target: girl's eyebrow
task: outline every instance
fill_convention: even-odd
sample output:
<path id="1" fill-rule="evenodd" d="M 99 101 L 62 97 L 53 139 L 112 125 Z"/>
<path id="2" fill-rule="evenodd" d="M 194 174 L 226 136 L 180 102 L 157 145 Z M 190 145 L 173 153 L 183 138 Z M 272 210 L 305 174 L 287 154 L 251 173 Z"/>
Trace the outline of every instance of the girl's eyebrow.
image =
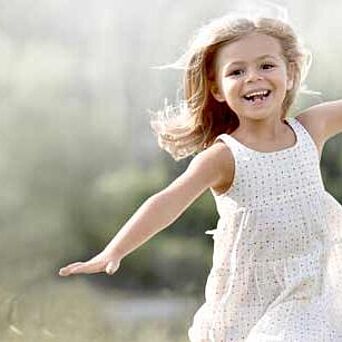
<path id="1" fill-rule="evenodd" d="M 231 66 L 236 65 L 243 64 L 246 62 L 244 61 L 236 60 L 238 61 L 234 61 L 230 63 L 227 63 L 224 67 L 224 69 L 226 69 Z M 256 58 L 256 60 L 260 60 L 265 58 L 269 58 L 276 59 L 278 58 L 273 55 L 267 54 L 263 54 L 265 55 L 262 55 Z"/>

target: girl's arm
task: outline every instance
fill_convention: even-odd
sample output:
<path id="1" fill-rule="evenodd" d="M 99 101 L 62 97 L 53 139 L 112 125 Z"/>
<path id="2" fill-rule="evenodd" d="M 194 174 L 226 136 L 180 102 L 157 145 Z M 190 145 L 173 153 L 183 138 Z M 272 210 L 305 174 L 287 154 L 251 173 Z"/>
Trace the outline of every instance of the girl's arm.
<path id="1" fill-rule="evenodd" d="M 317 132 L 317 136 L 319 137 L 320 141 L 325 142 L 329 139 L 342 132 L 342 100 L 337 100 L 333 101 L 325 102 L 313 106 L 307 109 L 299 115 L 299 116 L 308 121 L 308 125 L 311 125 L 313 130 Z"/>
<path id="2" fill-rule="evenodd" d="M 71 264 L 61 269 L 59 274 L 63 276 L 79 273 L 87 273 L 106 272 L 110 274 L 114 273 L 119 267 L 121 259 L 133 251 L 159 232 L 171 224 L 205 191 L 210 187 L 219 187 L 223 185 L 231 168 L 231 163 L 227 156 L 228 149 L 221 143 L 217 143 L 195 156 L 190 163 L 186 171 L 171 183 L 168 187 L 148 198 L 136 212 L 127 222 L 110 242 L 101 253 L 86 262 L 79 262 Z"/>

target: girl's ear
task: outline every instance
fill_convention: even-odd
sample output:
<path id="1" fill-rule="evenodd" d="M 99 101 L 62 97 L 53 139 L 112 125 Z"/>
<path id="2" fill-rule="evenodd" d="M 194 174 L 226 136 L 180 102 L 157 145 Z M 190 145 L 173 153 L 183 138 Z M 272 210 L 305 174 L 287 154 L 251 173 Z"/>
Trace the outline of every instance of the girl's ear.
<path id="1" fill-rule="evenodd" d="M 287 71 L 287 89 L 288 91 L 292 89 L 294 85 L 294 73 L 295 69 L 294 66 L 294 62 L 293 64 L 292 62 L 288 64 Z"/>
<path id="2" fill-rule="evenodd" d="M 219 102 L 224 102 L 225 100 L 225 99 L 222 95 L 220 91 L 218 86 L 217 86 L 216 82 L 212 81 L 210 81 L 209 88 L 210 86 L 210 91 L 213 97 Z"/>

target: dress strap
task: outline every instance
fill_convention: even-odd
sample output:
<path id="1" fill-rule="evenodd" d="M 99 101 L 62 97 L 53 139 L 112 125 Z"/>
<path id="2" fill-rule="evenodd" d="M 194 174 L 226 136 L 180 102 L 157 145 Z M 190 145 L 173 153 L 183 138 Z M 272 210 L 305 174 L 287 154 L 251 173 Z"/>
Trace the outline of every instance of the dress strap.
<path id="1" fill-rule="evenodd" d="M 228 148 L 230 149 L 233 154 L 234 157 L 240 149 L 241 151 L 241 145 L 238 141 L 228 134 L 227 133 L 223 133 L 223 134 L 218 135 L 215 140 L 215 142 L 219 140 L 223 141 Z"/>
<path id="2" fill-rule="evenodd" d="M 225 133 L 218 135 L 215 141 L 219 139 L 223 141 L 232 151 L 234 155 L 239 151 L 243 151 L 243 154 L 264 155 L 270 156 L 274 154 L 278 154 L 288 152 L 295 149 L 300 145 L 303 138 L 303 131 L 300 124 L 297 119 L 293 118 L 294 117 L 285 118 L 285 120 L 292 129 L 296 137 L 296 141 L 295 145 L 289 147 L 284 149 L 273 151 L 267 152 L 259 151 L 245 145 L 241 142 L 235 138 L 230 135 Z"/>
<path id="3" fill-rule="evenodd" d="M 303 141 L 303 145 L 314 153 L 314 154 L 320 161 L 320 152 L 317 147 L 316 143 L 314 142 L 313 138 L 306 128 L 302 125 L 298 119 L 294 117 L 295 118 L 291 118 L 292 120 L 292 127 L 296 130 L 297 136 L 299 136 Z"/>

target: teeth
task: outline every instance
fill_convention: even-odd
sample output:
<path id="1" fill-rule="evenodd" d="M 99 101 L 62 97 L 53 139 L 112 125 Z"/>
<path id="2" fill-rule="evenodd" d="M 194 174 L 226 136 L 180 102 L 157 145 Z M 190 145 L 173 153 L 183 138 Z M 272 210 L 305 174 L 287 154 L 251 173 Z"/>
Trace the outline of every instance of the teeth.
<path id="1" fill-rule="evenodd" d="M 265 91 L 258 91 L 250 93 L 245 95 L 245 97 L 249 98 L 250 97 L 259 95 L 260 96 L 265 96 L 267 95 L 269 91 L 267 90 L 263 90 Z"/>

